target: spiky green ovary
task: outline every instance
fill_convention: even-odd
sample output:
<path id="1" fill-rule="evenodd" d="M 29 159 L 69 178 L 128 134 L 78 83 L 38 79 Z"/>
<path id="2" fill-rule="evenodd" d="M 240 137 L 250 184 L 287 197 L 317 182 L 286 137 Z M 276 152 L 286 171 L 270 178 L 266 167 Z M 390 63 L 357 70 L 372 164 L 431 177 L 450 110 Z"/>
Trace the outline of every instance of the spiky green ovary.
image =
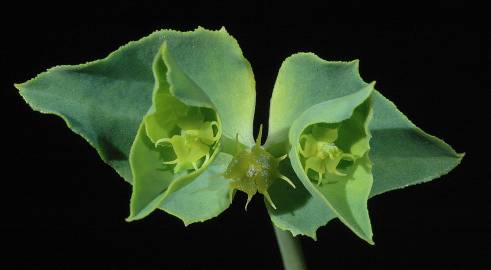
<path id="1" fill-rule="evenodd" d="M 284 180 L 294 188 L 296 187 L 288 178 L 280 173 L 278 169 L 280 161 L 286 158 L 286 155 L 278 158 L 274 157 L 262 147 L 259 145 L 261 144 L 260 140 L 262 132 L 262 126 L 261 126 L 256 143 L 251 149 L 247 149 L 237 152 L 225 171 L 224 176 L 232 181 L 230 185 L 232 196 L 233 190 L 239 190 L 245 192 L 248 196 L 245 209 L 252 198 L 257 192 L 264 195 L 267 200 L 274 209 L 276 209 L 275 205 L 272 201 L 268 192 L 268 188 L 272 185 L 275 180 L 279 178 Z"/>
<path id="2" fill-rule="evenodd" d="M 201 166 L 207 162 L 210 156 L 211 149 L 219 139 L 220 135 L 220 128 L 217 121 L 206 121 L 204 116 L 200 108 L 192 108 L 187 111 L 186 115 L 177 119 L 177 126 L 180 131 L 176 134 L 169 138 L 162 138 L 156 141 L 155 147 L 171 145 L 176 157 L 173 161 L 165 161 L 164 164 L 175 164 L 174 172 L 178 173 L 184 170 L 188 170 L 192 169 L 197 170 Z"/>
<path id="3" fill-rule="evenodd" d="M 352 162 L 356 159 L 352 154 L 343 152 L 335 143 L 338 137 L 338 128 L 331 128 L 318 125 L 312 127 L 311 132 L 302 135 L 300 139 L 300 145 L 299 149 L 300 153 L 304 158 L 304 169 L 308 176 L 309 169 L 317 173 L 317 182 L 319 186 L 322 182 L 325 175 L 330 175 L 345 176 L 346 174 L 339 171 L 338 166 L 343 159 Z"/>

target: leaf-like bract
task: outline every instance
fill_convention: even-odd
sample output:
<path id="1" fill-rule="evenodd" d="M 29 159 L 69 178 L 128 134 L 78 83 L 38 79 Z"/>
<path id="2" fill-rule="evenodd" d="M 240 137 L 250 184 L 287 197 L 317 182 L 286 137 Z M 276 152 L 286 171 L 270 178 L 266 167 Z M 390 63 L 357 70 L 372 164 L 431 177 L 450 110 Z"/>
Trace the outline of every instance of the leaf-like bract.
<path id="1" fill-rule="evenodd" d="M 156 144 L 163 140 L 170 143 L 172 147 L 164 147 L 157 149 L 151 146 L 139 148 L 136 140 L 130 156 L 131 166 L 135 179 L 131 203 L 129 220 L 142 218 L 158 207 L 180 218 L 186 223 L 206 220 L 217 215 L 228 207 L 229 201 L 225 195 L 229 189 L 228 182 L 215 170 L 227 165 L 229 161 L 225 153 L 217 160 L 213 159 L 221 151 L 220 142 L 214 143 L 214 130 L 210 123 L 217 122 L 217 137 L 224 136 L 223 141 L 231 141 L 238 133 L 242 144 L 250 144 L 255 97 L 254 90 L 254 82 L 250 68 L 234 39 L 223 30 L 215 32 L 199 29 L 191 33 L 172 32 L 166 35 L 160 51 L 156 56 L 153 69 L 155 80 L 153 103 L 142 125 L 149 140 Z M 211 137 L 203 133 L 205 130 L 194 129 L 192 134 L 183 134 L 184 129 L 207 126 Z M 203 190 L 209 190 L 193 197 L 188 193 L 198 186 Z M 155 158 L 150 162 L 141 165 L 141 160 L 147 159 L 151 156 Z M 171 148 L 177 157 L 170 159 L 168 153 Z M 206 117 L 206 112 L 212 115 L 208 122 L 201 123 Z M 150 164 L 160 164 L 150 169 L 146 167 Z M 206 180 L 213 176 L 217 178 L 215 182 Z M 164 163 L 175 163 L 175 166 L 164 166 Z M 195 116 L 186 117 L 192 111 Z M 153 183 L 161 183 L 156 189 Z M 199 166 L 194 162 L 202 162 Z M 186 203 L 186 199 L 193 199 Z M 192 202 L 196 203 L 193 208 Z"/>
<path id="2" fill-rule="evenodd" d="M 289 136 L 291 147 L 289 155 L 293 169 L 306 188 L 312 193 L 318 193 L 330 209 L 349 227 L 358 235 L 371 243 L 372 232 L 367 207 L 367 202 L 373 180 L 371 170 L 371 164 L 368 158 L 368 144 L 369 134 L 367 130 L 369 117 L 371 110 L 371 105 L 369 97 L 373 89 L 373 85 L 369 85 L 352 94 L 329 100 L 311 107 L 298 117 L 292 125 Z M 333 173 L 326 172 L 322 179 L 317 179 L 318 184 L 312 182 L 300 160 L 301 140 L 302 131 L 311 125 L 320 123 L 335 124 L 340 123 L 339 130 L 339 135 L 335 142 L 344 151 L 356 156 L 354 161 L 346 175 L 337 175 Z M 307 166 L 309 160 L 305 160 Z"/>
<path id="3" fill-rule="evenodd" d="M 369 197 L 388 191 L 431 180 L 448 172 L 460 162 L 462 155 L 458 154 L 446 143 L 422 131 L 413 124 L 388 100 L 374 89 L 369 96 L 373 107 L 373 115 L 368 127 L 371 134 L 369 158 L 372 164 L 373 182 Z M 332 62 L 326 61 L 310 53 L 300 53 L 287 58 L 280 68 L 271 99 L 269 133 L 266 148 L 277 155 L 293 150 L 295 144 L 288 140 L 288 133 L 301 132 L 306 126 L 291 126 L 303 113 L 320 104 L 351 95 L 368 85 L 360 77 L 358 70 L 358 61 L 346 62 Z M 272 185 L 270 193 L 272 198 L 276 203 L 278 210 L 267 207 L 273 223 L 282 229 L 291 231 L 294 235 L 301 234 L 310 236 L 315 239 L 316 230 L 338 215 L 322 201 L 322 196 L 316 192 L 310 192 L 308 183 L 307 190 L 282 188 L 278 185 Z M 365 222 L 364 229 L 356 225 L 347 225 L 363 238 L 370 241 L 371 231 L 366 229 L 369 224 Z M 292 166 L 302 175 L 302 165 L 292 159 Z M 323 193 L 341 193 L 346 190 L 329 189 L 327 184 Z M 300 180 L 290 173 L 289 177 L 296 183 Z M 319 121 L 324 118 L 332 116 L 319 114 Z M 357 219 L 366 219 L 363 213 Z"/>
<path id="4" fill-rule="evenodd" d="M 220 121 L 222 134 L 220 143 L 224 152 L 238 133 L 241 144 L 253 145 L 252 126 L 255 100 L 254 81 L 250 65 L 243 55 L 235 39 L 223 29 L 214 32 L 200 28 L 191 32 L 181 32 L 170 30 L 162 30 L 138 41 L 127 44 L 104 59 L 80 65 L 55 67 L 27 82 L 16 86 L 28 104 L 34 109 L 42 112 L 55 114 L 63 118 L 72 130 L 87 140 L 97 151 L 103 160 L 113 167 L 127 182 L 134 183 L 130 219 L 142 218 L 158 206 L 180 217 L 187 223 L 204 220 L 215 216 L 228 207 L 218 194 L 217 183 L 210 183 L 210 189 L 217 192 L 203 193 L 201 203 L 207 205 L 194 219 L 189 207 L 179 207 L 175 205 L 176 197 L 172 197 L 173 203 L 165 203 L 164 198 L 174 192 L 189 192 L 195 183 L 186 179 L 193 177 L 202 185 L 208 181 L 198 181 L 205 168 L 193 173 L 168 171 L 162 163 L 172 157 L 172 151 L 160 151 L 153 144 L 156 139 L 175 132 L 166 127 L 173 127 L 179 114 L 188 106 L 203 107 L 216 112 Z M 219 154 L 220 158 L 209 162 L 210 170 L 228 163 L 226 154 Z M 156 92 L 155 83 L 159 84 L 164 91 Z M 213 151 L 213 157 L 217 156 L 218 151 Z"/>
<path id="5" fill-rule="evenodd" d="M 158 31 L 138 41 L 127 44 L 103 59 L 84 64 L 72 66 L 56 66 L 24 83 L 16 85 L 25 101 L 35 110 L 45 113 L 56 114 L 64 119 L 69 128 L 87 140 L 97 151 L 103 160 L 113 167 L 127 182 L 132 182 L 132 178 L 129 163 L 129 152 L 141 121 L 151 105 L 151 98 L 154 81 L 152 74 L 152 66 L 153 60 L 163 41 L 164 31 Z"/>

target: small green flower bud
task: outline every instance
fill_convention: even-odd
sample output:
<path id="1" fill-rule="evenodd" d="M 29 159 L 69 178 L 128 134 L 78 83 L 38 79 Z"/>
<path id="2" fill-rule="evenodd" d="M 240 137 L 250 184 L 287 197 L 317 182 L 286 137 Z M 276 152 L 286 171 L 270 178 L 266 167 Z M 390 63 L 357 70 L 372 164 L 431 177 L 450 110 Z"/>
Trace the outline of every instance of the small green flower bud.
<path id="1" fill-rule="evenodd" d="M 224 174 L 225 177 L 231 179 L 231 193 L 235 190 L 239 190 L 245 192 L 248 196 L 245 208 L 247 211 L 247 206 L 254 194 L 258 192 L 264 195 L 273 208 L 276 209 L 275 205 L 272 201 L 268 192 L 268 189 L 277 178 L 281 178 L 291 185 L 295 189 L 295 185 L 285 176 L 280 174 L 278 169 L 280 161 L 286 158 L 286 155 L 279 158 L 274 157 L 261 146 L 262 124 L 255 144 L 252 148 L 239 151 L 238 149 Z"/>

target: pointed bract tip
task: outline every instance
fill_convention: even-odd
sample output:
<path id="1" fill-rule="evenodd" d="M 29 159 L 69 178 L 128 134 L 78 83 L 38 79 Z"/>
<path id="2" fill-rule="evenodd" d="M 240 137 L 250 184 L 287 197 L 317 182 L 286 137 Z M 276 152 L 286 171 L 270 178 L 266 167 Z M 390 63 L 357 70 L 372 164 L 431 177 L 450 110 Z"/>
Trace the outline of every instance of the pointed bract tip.
<path id="1" fill-rule="evenodd" d="M 22 85 L 25 83 L 14 83 L 13 85 L 16 89 L 21 90 L 22 90 L 21 87 L 22 89 Z"/>
<path id="2" fill-rule="evenodd" d="M 129 216 L 125 218 L 125 222 L 133 222 L 138 220 L 142 218 L 140 217 L 139 216 L 137 212 L 137 214 L 130 212 L 130 215 Z"/>

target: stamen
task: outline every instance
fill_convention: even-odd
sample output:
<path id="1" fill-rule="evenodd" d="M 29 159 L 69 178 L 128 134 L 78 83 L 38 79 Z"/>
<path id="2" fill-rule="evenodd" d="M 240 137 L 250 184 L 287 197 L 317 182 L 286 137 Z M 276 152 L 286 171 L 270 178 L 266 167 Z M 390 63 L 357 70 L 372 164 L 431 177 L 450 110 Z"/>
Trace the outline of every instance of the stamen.
<path id="1" fill-rule="evenodd" d="M 250 196 L 249 194 L 245 205 L 245 211 L 247 211 L 247 207 L 252 198 L 251 194 Z"/>
<path id="2" fill-rule="evenodd" d="M 285 181 L 289 184 L 294 188 L 296 188 L 296 187 L 292 181 L 287 177 L 285 175 L 281 175 L 280 173 L 279 178 Z"/>
<path id="3" fill-rule="evenodd" d="M 264 196 L 268 202 L 275 210 L 277 209 L 275 205 L 272 201 L 268 192 L 267 191 L 263 194 Z"/>
<path id="4" fill-rule="evenodd" d="M 167 143 L 171 144 L 171 139 L 169 138 L 162 138 L 158 140 L 155 143 L 155 147 L 157 147 L 161 144 Z"/>
<path id="5" fill-rule="evenodd" d="M 341 176 L 346 176 L 347 174 L 339 172 L 336 168 L 334 171 L 335 176 L 336 175 Z"/>
<path id="6" fill-rule="evenodd" d="M 233 197 L 235 190 L 231 188 L 230 187 L 229 192 L 228 194 L 230 203 L 232 203 L 233 199 Z"/>
<path id="7" fill-rule="evenodd" d="M 262 130 L 263 126 L 261 123 L 260 126 L 257 138 L 256 139 L 256 146 L 259 147 L 261 146 L 262 134 Z"/>
<path id="8" fill-rule="evenodd" d="M 163 164 L 176 164 L 180 161 L 177 159 L 170 161 L 164 161 Z"/>
<path id="9" fill-rule="evenodd" d="M 285 158 L 289 155 L 286 154 L 282 156 L 276 159 L 278 160 L 276 161 L 280 162 L 285 159 L 287 159 Z"/>
<path id="10" fill-rule="evenodd" d="M 300 148 L 299 146 L 299 151 L 305 158 L 307 155 L 305 149 L 304 151 L 302 145 L 302 141 L 303 139 L 307 139 L 307 135 L 303 134 L 304 135 L 301 135 L 299 144 Z"/>

